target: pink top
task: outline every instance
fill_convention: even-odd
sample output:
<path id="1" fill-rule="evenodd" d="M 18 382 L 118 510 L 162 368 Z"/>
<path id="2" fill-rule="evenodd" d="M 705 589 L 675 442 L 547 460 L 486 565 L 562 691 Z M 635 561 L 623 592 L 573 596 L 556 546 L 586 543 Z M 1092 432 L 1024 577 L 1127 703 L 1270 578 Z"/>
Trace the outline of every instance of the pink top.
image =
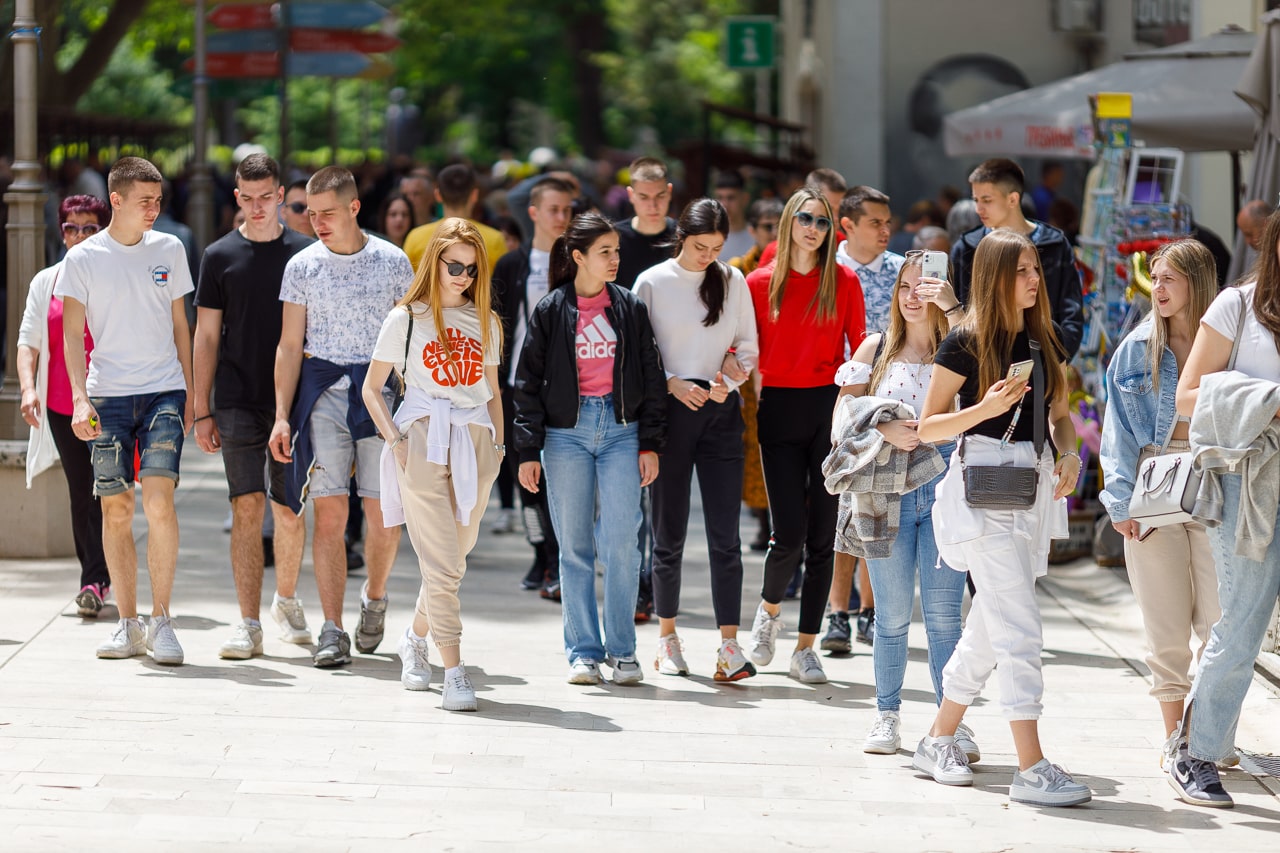
<path id="1" fill-rule="evenodd" d="M 66 366 L 65 353 L 63 345 L 63 301 L 56 296 L 51 298 L 48 316 L 48 332 L 49 352 L 47 397 L 45 405 L 49 410 L 62 415 L 71 416 L 74 411 L 73 399 Z M 86 326 L 85 333 L 86 366 L 93 347 L 92 338 Z"/>
<path id="2" fill-rule="evenodd" d="M 604 396 L 612 393 L 614 360 L 617 342 L 617 337 L 605 313 L 611 303 L 607 289 L 592 297 L 577 296 L 579 313 L 575 341 L 580 396 Z"/>

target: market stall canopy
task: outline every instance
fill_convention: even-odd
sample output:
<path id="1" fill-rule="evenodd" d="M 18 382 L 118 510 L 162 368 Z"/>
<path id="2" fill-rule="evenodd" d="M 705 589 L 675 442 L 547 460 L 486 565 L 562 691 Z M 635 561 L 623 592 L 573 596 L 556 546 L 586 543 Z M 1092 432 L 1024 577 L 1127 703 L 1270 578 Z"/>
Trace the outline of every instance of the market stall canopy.
<path id="1" fill-rule="evenodd" d="M 1232 26 L 1207 37 L 1167 47 L 1127 55 L 1122 61 L 952 113 L 945 117 L 944 144 L 948 156 L 1000 155 L 1091 159 L 1093 131 L 1087 96 L 1101 92 L 1130 92 L 1133 97 L 1132 138 L 1152 147 L 1173 147 L 1188 151 L 1237 151 L 1250 149 L 1254 143 L 1256 115 L 1234 92 L 1256 43 L 1257 35 Z"/>

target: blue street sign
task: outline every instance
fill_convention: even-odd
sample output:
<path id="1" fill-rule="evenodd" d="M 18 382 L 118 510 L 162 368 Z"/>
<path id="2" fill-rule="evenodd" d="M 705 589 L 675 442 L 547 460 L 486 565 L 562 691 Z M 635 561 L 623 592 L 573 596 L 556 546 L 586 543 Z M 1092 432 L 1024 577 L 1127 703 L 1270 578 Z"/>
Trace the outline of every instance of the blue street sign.
<path id="1" fill-rule="evenodd" d="M 354 76 L 365 70 L 371 63 L 370 58 L 362 53 L 352 52 L 308 52 L 304 53 L 289 53 L 287 68 L 289 76 L 308 76 L 349 77 Z"/>
<path id="2" fill-rule="evenodd" d="M 207 52 L 214 53 L 269 52 L 278 50 L 278 31 L 268 29 L 252 29 L 212 33 L 207 36 Z"/>
<path id="3" fill-rule="evenodd" d="M 360 28 L 380 22 L 388 13 L 386 9 L 371 0 L 356 0 L 356 2 L 294 2 L 288 4 L 289 25 L 295 27 L 326 28 L 333 29 Z"/>

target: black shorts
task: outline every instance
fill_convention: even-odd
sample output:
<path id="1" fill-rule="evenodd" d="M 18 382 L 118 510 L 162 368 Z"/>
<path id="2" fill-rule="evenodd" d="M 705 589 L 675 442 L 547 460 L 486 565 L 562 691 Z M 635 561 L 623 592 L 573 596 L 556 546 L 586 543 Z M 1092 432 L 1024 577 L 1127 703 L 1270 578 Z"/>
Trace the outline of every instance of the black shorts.
<path id="1" fill-rule="evenodd" d="M 284 498 L 284 466 L 272 457 L 268 448 L 268 440 L 275 421 L 275 411 L 264 409 L 224 408 L 215 411 L 215 421 L 221 440 L 223 461 L 229 488 L 229 497 L 233 499 L 242 495 L 265 492 L 269 483 L 269 495 L 278 501 Z"/>

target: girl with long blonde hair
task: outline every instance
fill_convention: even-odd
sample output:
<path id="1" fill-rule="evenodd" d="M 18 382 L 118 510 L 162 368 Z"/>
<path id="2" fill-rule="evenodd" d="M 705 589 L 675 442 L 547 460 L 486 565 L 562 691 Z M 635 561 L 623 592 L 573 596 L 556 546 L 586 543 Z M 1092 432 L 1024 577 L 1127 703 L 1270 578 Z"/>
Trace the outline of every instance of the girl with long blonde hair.
<path id="1" fill-rule="evenodd" d="M 459 651 L 462 629 L 458 596 L 467 554 L 474 547 L 490 489 L 504 457 L 502 408 L 496 375 L 501 353 L 501 326 L 492 308 L 490 269 L 483 238 L 471 222 L 451 217 L 436 229 L 408 293 L 383 322 L 363 390 L 363 398 L 386 444 L 382 455 L 383 513 L 386 526 L 405 523 L 419 560 L 422 582 L 413 621 L 399 640 L 403 685 L 407 690 L 427 691 L 432 676 L 426 637 L 428 630 L 445 664 L 442 706 L 445 710 L 475 711 L 478 704 Z M 404 400 L 392 415 L 380 391 L 394 369 L 403 383 Z"/>

